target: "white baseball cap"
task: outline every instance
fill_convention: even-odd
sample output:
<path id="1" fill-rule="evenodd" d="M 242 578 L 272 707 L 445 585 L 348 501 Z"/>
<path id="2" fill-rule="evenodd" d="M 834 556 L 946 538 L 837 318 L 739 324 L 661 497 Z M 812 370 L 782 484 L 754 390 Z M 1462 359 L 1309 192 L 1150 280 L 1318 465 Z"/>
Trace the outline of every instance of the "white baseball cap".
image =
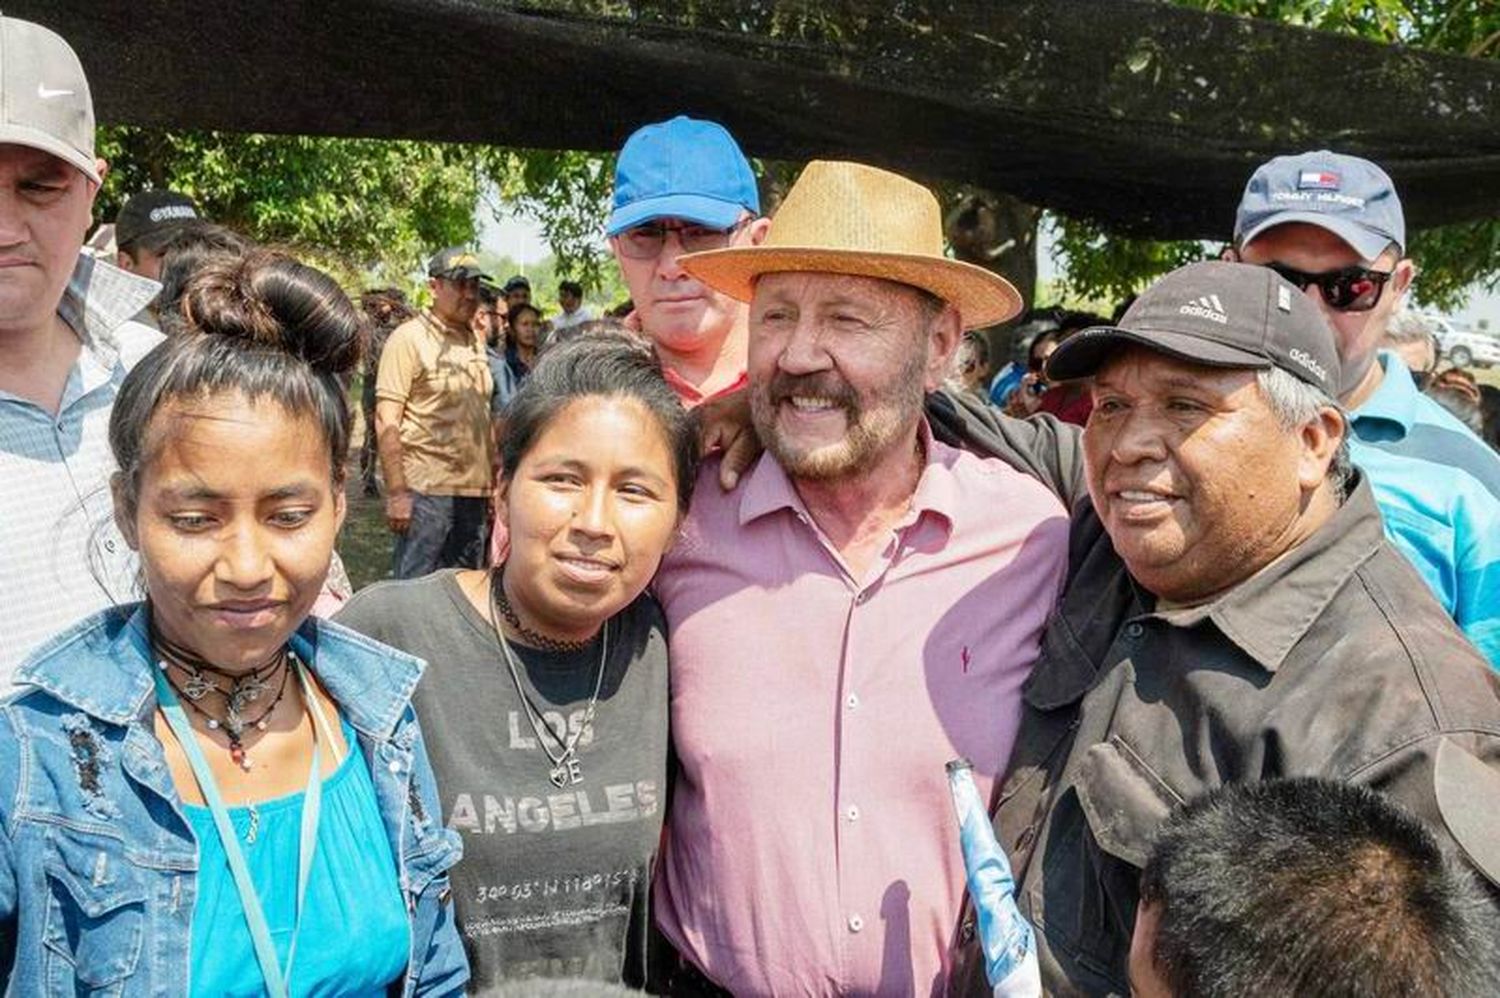
<path id="1" fill-rule="evenodd" d="M 52 154 L 75 166 L 95 183 L 101 182 L 94 151 L 95 118 L 88 83 L 76 53 L 60 35 L 33 22 L 0 16 L 0 143 L 23 145 Z"/>

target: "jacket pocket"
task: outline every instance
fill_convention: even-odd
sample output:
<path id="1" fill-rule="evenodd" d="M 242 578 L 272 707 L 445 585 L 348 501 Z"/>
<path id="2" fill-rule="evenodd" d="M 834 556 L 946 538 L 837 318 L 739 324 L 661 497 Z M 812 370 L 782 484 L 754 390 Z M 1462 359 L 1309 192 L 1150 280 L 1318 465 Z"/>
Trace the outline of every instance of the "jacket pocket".
<path id="1" fill-rule="evenodd" d="M 1106 853 L 1139 869 L 1144 868 L 1156 832 L 1174 807 L 1183 801 L 1144 761 L 1128 744 L 1116 735 L 1107 742 L 1094 744 L 1086 751 L 1076 777 L 1080 800 L 1095 840 Z"/>
<path id="2" fill-rule="evenodd" d="M 1042 848 L 1043 881 L 1031 900 L 1057 959 L 1067 968 L 1068 976 L 1088 992 L 1125 991 L 1126 964 L 1139 894 L 1139 878 L 1156 831 L 1179 798 L 1118 736 L 1089 747 L 1054 809 Z"/>
<path id="3" fill-rule="evenodd" d="M 61 832 L 49 841 L 43 865 L 48 890 L 47 907 L 42 936 L 48 968 L 46 978 L 57 985 L 67 981 L 67 990 L 85 994 L 105 990 L 131 976 L 137 968 L 145 931 L 146 891 L 139 871 L 124 857 L 122 843 L 102 837 Z"/>

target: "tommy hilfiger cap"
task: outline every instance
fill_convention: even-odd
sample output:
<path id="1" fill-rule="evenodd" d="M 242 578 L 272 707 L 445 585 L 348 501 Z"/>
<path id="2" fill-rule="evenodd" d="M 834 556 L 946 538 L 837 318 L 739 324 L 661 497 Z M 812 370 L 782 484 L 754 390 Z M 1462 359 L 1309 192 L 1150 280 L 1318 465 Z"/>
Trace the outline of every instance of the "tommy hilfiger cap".
<path id="1" fill-rule="evenodd" d="M 1063 341 L 1048 359 L 1047 377 L 1061 381 L 1091 376 L 1119 349 L 1134 343 L 1194 363 L 1219 367 L 1267 369 L 1276 366 L 1336 398 L 1340 372 L 1335 339 L 1315 302 L 1269 268 L 1231 262 L 1211 261 L 1189 264 L 1166 275 L 1142 293 L 1116 326 L 1088 328 Z"/>
<path id="2" fill-rule="evenodd" d="M 644 126 L 628 138 L 617 160 L 612 212 L 606 229 L 608 236 L 655 219 L 674 218 L 723 230 L 732 227 L 744 211 L 759 215 L 758 189 L 748 161 L 727 129 L 714 122 L 679 116 L 667 121 Z"/>
<path id="3" fill-rule="evenodd" d="M 1236 214 L 1234 244 L 1242 247 L 1273 226 L 1294 222 L 1308 223 L 1329 231 L 1353 247 L 1365 261 L 1373 261 L 1393 243 L 1401 254 L 1407 246 L 1403 210 L 1390 177 L 1379 166 L 1362 158 L 1321 150 L 1272 159 L 1257 169 L 1248 181 Z"/>
<path id="4" fill-rule="evenodd" d="M 41 150 L 69 162 L 96 183 L 101 181 L 94 154 L 94 114 L 88 83 L 76 54 L 61 36 L 33 22 L 0 16 L 0 143 L 16 144 Z"/>

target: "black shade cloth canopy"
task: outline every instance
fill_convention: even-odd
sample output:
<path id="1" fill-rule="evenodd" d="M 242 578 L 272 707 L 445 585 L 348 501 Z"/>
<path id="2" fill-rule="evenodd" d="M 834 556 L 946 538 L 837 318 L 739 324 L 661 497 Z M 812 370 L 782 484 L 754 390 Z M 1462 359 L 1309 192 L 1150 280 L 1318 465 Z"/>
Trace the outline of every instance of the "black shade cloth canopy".
<path id="1" fill-rule="evenodd" d="M 154 0 L 17 0 L 3 10 L 48 25 L 71 41 L 87 68 L 100 121 L 179 128 L 479 142 L 538 148 L 616 149 L 639 124 L 684 113 L 721 120 L 752 155 L 780 159 L 849 158 L 920 177 L 978 184 L 1130 234 L 1159 238 L 1227 238 L 1239 193 L 1254 166 L 1273 155 L 1325 147 L 1374 159 L 1394 175 L 1413 228 L 1500 215 L 1500 62 L 1461 58 L 1139 0 L 670 0 L 658 3 L 588 0 L 522 3 L 476 0 Z"/>

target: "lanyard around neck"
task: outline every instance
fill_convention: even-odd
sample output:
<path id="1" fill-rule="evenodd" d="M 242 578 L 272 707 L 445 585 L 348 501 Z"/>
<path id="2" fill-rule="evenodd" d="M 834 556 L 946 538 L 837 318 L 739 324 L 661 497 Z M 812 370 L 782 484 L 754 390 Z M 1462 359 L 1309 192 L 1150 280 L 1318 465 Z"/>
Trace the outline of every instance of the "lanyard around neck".
<path id="1" fill-rule="evenodd" d="M 170 727 L 186 754 L 198 786 L 210 810 L 238 892 L 255 951 L 270 998 L 287 998 L 303 910 L 303 904 L 316 848 L 322 786 L 319 744 L 326 740 L 332 745 L 327 721 L 314 696 L 306 672 L 295 655 L 288 666 L 295 669 L 314 722 L 315 733 L 311 765 L 302 808 L 298 878 L 294 925 L 285 968 L 280 967 L 267 920 L 228 812 L 208 764 L 182 706 L 160 668 L 153 670 L 158 701 Z"/>

